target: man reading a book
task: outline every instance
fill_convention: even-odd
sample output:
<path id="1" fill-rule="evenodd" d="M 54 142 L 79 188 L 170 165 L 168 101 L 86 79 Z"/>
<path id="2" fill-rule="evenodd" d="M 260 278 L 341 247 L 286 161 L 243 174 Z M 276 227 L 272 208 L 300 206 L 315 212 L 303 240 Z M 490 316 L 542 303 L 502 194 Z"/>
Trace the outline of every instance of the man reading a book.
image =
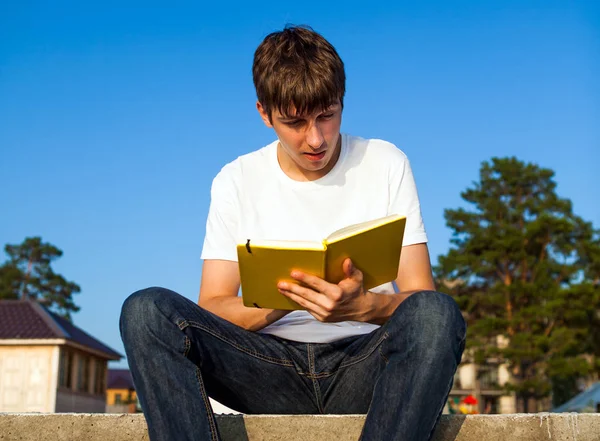
<path id="1" fill-rule="evenodd" d="M 202 258 L 204 262 L 198 304 L 164 288 L 148 288 L 132 294 L 123 305 L 120 327 L 128 359 L 152 440 L 220 440 L 209 400 L 209 396 L 229 407 L 247 414 L 367 414 L 360 440 L 430 440 L 447 398 L 465 343 L 465 323 L 454 300 L 435 291 L 418 196 L 409 161 L 403 151 L 383 140 L 365 139 L 340 132 L 345 90 L 345 66 L 333 46 L 318 33 L 306 27 L 287 27 L 266 37 L 254 52 L 253 77 L 257 95 L 257 110 L 264 124 L 273 129 L 276 138 L 272 143 L 227 163 L 213 180 Z M 344 279 L 335 284 L 296 269 L 277 285 L 279 292 L 304 308 L 296 311 L 245 307 L 238 293 L 241 284 L 236 247 L 248 238 L 319 241 L 336 229 L 393 214 L 407 216 L 397 279 L 366 291 L 361 270 L 348 258 L 343 263 Z"/>

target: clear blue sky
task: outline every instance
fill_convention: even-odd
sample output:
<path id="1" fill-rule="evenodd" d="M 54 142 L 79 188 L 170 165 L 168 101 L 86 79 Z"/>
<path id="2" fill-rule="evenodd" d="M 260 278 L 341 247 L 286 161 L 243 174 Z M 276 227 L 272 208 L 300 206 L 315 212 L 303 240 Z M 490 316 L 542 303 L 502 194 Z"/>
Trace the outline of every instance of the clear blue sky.
<path id="1" fill-rule="evenodd" d="M 574 211 L 600 228 L 600 2 L 510 1 L 369 2 L 357 9 L 346 2 L 250 2 L 209 2 L 76 2 L 1 2 L 0 16 L 0 245 L 20 243 L 26 236 L 38 235 L 65 251 L 53 268 L 83 287 L 76 300 L 83 310 L 74 316 L 75 323 L 122 353 L 117 321 L 122 301 L 134 290 L 153 285 L 166 286 L 196 301 L 201 273 L 200 257 L 212 178 L 224 164 L 273 140 L 275 135 L 261 123 L 256 112 L 251 73 L 252 53 L 265 35 L 290 23 L 311 25 L 335 45 L 346 64 L 348 80 L 342 131 L 389 140 L 404 150 L 413 164 L 434 263 L 449 247 L 450 231 L 446 228 L 442 210 L 462 205 L 459 193 L 477 179 L 480 163 L 494 156 L 512 155 L 555 170 L 559 195 L 573 199 Z"/>

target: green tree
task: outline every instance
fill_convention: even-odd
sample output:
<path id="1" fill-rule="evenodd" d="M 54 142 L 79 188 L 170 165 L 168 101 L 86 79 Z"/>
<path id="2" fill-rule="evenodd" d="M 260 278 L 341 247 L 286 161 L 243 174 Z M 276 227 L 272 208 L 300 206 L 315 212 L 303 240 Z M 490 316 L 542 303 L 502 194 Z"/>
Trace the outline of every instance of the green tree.
<path id="1" fill-rule="evenodd" d="M 75 283 L 67 280 L 61 275 L 54 272 L 51 266 L 52 262 L 62 256 L 62 251 L 50 243 L 44 243 L 40 237 L 31 237 L 25 239 L 23 243 L 16 245 L 7 244 L 4 249 L 9 258 L 0 268 L 0 298 L 9 299 L 31 299 L 43 304 L 67 319 L 71 320 L 71 312 L 76 312 L 80 309 L 73 301 L 73 295 L 81 291 L 80 287 Z"/>
<path id="2" fill-rule="evenodd" d="M 556 385 L 555 393 L 564 396 L 573 393 L 573 380 L 600 370 L 594 355 L 600 356 L 598 338 L 598 312 L 600 308 L 600 291 L 598 286 L 600 255 L 599 235 L 592 225 L 573 213 L 571 201 L 557 196 L 553 171 L 512 158 L 495 158 L 482 164 L 479 181 L 462 193 L 462 198 L 471 205 L 471 211 L 463 208 L 445 210 L 446 224 L 454 232 L 451 241 L 453 246 L 446 255 L 440 256 L 435 273 L 442 289 L 454 296 L 465 314 L 468 325 L 468 346 L 476 364 L 496 359 L 506 362 L 513 379 L 506 387 L 517 394 L 519 411 L 531 411 L 529 403 L 552 394 L 552 384 Z M 504 337 L 505 344 L 498 344 L 498 336 Z"/>

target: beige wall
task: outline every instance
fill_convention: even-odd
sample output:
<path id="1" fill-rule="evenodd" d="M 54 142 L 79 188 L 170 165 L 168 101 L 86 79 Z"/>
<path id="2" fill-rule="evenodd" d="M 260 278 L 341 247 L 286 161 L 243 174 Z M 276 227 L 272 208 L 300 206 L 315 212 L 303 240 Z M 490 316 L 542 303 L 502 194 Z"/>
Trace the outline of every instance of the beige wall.
<path id="1" fill-rule="evenodd" d="M 498 381 L 499 385 L 503 386 L 508 382 L 510 381 L 510 373 L 508 369 L 508 365 L 506 364 L 501 364 L 499 367 L 498 377 Z"/>
<path id="2" fill-rule="evenodd" d="M 52 341 L 45 345 L 41 344 L 21 345 L 14 341 L 7 341 L 10 343 L 0 345 L 0 412 L 104 412 L 106 396 L 104 391 L 98 394 L 96 390 L 97 362 L 103 363 L 104 367 L 101 373 L 106 385 L 106 361 L 90 354 L 85 354 L 79 350 L 67 347 L 59 341 Z M 73 365 L 71 369 L 71 389 L 59 385 L 60 372 L 60 358 L 61 348 L 66 349 L 73 354 Z M 87 382 L 85 390 L 78 390 L 78 363 L 80 359 L 86 360 L 86 374 Z"/>
<path id="3" fill-rule="evenodd" d="M 499 408 L 498 410 L 500 414 L 515 413 L 516 411 L 516 399 L 514 394 L 507 396 L 503 396 L 499 398 Z"/>
<path id="4" fill-rule="evenodd" d="M 56 389 L 58 347 L 54 346 L 0 346 L 0 411 L 7 412 L 54 412 L 54 393 Z"/>
<path id="5" fill-rule="evenodd" d="M 458 366 L 460 383 L 463 390 L 471 389 L 475 389 L 475 365 L 471 363 L 463 364 Z"/>

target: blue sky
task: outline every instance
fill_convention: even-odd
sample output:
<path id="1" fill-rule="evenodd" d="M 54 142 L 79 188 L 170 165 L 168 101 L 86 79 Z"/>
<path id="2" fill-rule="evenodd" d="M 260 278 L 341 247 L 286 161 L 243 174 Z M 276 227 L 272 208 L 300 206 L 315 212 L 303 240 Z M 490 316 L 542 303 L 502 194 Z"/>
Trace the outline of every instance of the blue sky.
<path id="1" fill-rule="evenodd" d="M 448 250 L 450 234 L 442 210 L 463 205 L 459 194 L 477 179 L 480 163 L 494 156 L 514 156 L 555 170 L 559 195 L 572 199 L 575 212 L 600 228 L 600 177 L 600 8 L 597 2 L 548 1 L 446 2 L 381 2 L 355 9 L 346 2 L 309 3 L 263 2 L 253 4 L 216 2 L 209 6 L 199 2 L 39 2 L 1 2 L 0 16 L 0 245 L 20 243 L 25 237 L 38 235 L 65 251 L 53 268 L 83 287 L 76 299 L 82 310 L 74 316 L 75 323 L 122 353 L 117 321 L 122 301 L 134 290 L 153 285 L 166 286 L 196 301 L 200 280 L 202 247 L 211 180 L 224 164 L 273 140 L 275 135 L 262 124 L 256 112 L 251 67 L 253 52 L 264 36 L 288 23 L 312 25 L 335 45 L 345 63 L 348 80 L 342 131 L 360 136 L 382 138 L 397 144 L 411 160 L 419 191 L 432 259 Z"/>

